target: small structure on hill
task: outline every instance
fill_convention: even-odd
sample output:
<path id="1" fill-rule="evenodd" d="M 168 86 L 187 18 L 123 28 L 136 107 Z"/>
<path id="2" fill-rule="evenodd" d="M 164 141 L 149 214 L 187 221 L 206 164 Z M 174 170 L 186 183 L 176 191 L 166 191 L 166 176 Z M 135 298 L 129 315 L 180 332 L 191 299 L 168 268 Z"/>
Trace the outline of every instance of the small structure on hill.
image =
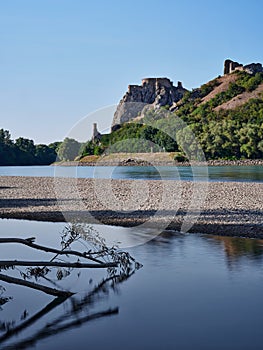
<path id="1" fill-rule="evenodd" d="M 93 130 L 92 137 L 92 141 L 100 141 L 102 134 L 100 133 L 99 132 L 97 128 L 97 123 L 93 123 Z"/>
<path id="2" fill-rule="evenodd" d="M 263 72 L 263 68 L 261 63 L 253 63 L 246 65 L 227 59 L 224 63 L 224 74 L 228 74 L 238 70 L 240 71 L 244 71 L 252 75 L 253 75 L 259 72 Z"/>

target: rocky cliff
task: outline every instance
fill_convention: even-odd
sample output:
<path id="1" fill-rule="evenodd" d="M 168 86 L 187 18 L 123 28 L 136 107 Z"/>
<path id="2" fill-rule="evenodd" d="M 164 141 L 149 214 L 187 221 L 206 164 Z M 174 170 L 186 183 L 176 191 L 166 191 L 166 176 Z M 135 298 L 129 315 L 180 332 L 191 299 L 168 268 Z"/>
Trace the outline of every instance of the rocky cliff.
<path id="1" fill-rule="evenodd" d="M 112 124 L 112 131 L 116 130 L 123 124 L 143 115 L 146 108 L 152 107 L 157 109 L 163 106 L 168 106 L 171 112 L 181 106 L 178 103 L 187 91 L 179 81 L 176 87 L 168 78 L 147 78 L 142 80 L 142 85 L 129 85 L 127 91 L 119 103 L 115 112 Z M 207 102 L 230 88 L 231 83 L 236 83 L 239 76 L 231 73 L 238 71 L 242 71 L 254 77 L 258 73 L 263 73 L 263 68 L 261 63 L 253 63 L 245 65 L 228 59 L 224 61 L 224 76 L 212 80 L 217 83 L 210 89 L 211 81 L 203 85 L 208 87 L 204 95 L 204 89 L 200 88 L 194 89 L 191 93 L 191 99 L 196 101 L 196 107 L 203 103 Z M 263 86 L 260 81 L 258 88 L 256 83 L 255 88 L 242 92 L 240 91 L 238 95 L 234 94 L 235 103 L 226 101 L 222 102 L 222 105 L 215 107 L 218 109 L 234 108 L 245 103 L 252 98 L 257 98 L 262 92 Z M 201 97 L 201 102 L 199 101 Z"/>
<path id="2" fill-rule="evenodd" d="M 174 86 L 172 81 L 167 78 L 148 78 L 142 80 L 142 85 L 129 85 L 128 90 L 122 99 L 117 107 L 113 120 L 112 125 L 112 130 L 118 128 L 118 126 L 135 118 L 142 112 L 146 105 L 150 105 L 155 108 L 158 108 L 162 106 L 167 106 L 171 107 L 182 98 L 184 94 L 187 90 L 183 87 L 181 82 L 178 82 L 177 86 Z"/>

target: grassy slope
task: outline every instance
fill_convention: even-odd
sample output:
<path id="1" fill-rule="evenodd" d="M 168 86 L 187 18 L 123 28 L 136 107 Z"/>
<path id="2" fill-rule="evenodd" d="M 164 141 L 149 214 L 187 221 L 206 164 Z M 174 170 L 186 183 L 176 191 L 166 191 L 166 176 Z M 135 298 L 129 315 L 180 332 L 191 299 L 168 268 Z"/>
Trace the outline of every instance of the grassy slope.
<path id="1" fill-rule="evenodd" d="M 219 140 L 218 147 L 224 149 L 227 144 L 233 143 L 235 138 L 240 138 L 238 132 L 241 127 L 254 123 L 248 132 L 252 131 L 257 132 L 255 126 L 261 128 L 261 123 L 263 87 L 263 75 L 258 77 L 254 77 L 244 72 L 234 72 L 234 73 L 218 77 L 196 89 L 186 94 L 181 101 L 177 104 L 178 108 L 174 113 L 181 118 L 189 125 L 194 125 L 194 131 L 201 141 L 208 136 L 211 138 L 210 144 L 206 145 L 207 141 L 203 142 L 202 147 L 204 147 L 205 152 L 217 136 L 221 136 L 222 140 Z M 154 153 L 144 153 L 142 154 L 130 153 L 127 148 L 127 153 L 115 153 L 102 157 L 106 161 L 122 161 L 129 158 L 134 159 L 143 159 L 148 158 L 148 161 L 163 162 L 170 162 L 174 154 L 160 152 L 156 149 Z M 127 123 L 119 130 L 109 135 L 104 135 L 102 141 L 105 150 L 110 145 L 114 145 L 119 141 L 130 138 L 140 139 L 140 137 L 145 136 L 141 131 L 145 126 L 138 125 L 130 128 Z M 213 157 L 226 159 L 231 159 L 231 147 L 228 145 L 229 150 L 221 155 L 213 155 L 213 152 L 207 153 L 208 158 Z M 166 126 L 169 130 L 169 119 L 173 124 L 173 116 L 168 118 L 161 116 L 161 120 L 157 116 L 156 123 L 157 130 L 159 122 L 167 124 Z M 93 162 L 97 160 L 96 156 L 87 156 L 81 159 L 81 162 Z M 239 151 L 238 157 L 247 158 L 245 152 Z M 258 147 L 261 138 L 260 134 L 257 138 L 255 147 Z M 159 143 L 163 135 L 157 135 L 158 137 L 153 142 Z M 249 148 L 252 141 L 247 140 L 241 135 Z M 213 123 L 220 124 L 221 128 L 214 128 Z M 248 152 L 248 158 L 256 158 L 260 153 L 250 157 Z M 252 100 L 252 106 L 247 106 Z M 233 125 L 228 126 L 230 120 Z M 238 147 L 241 147 L 243 140 Z M 136 143 L 134 151 L 136 153 Z M 231 113 L 235 110 L 235 114 Z"/>

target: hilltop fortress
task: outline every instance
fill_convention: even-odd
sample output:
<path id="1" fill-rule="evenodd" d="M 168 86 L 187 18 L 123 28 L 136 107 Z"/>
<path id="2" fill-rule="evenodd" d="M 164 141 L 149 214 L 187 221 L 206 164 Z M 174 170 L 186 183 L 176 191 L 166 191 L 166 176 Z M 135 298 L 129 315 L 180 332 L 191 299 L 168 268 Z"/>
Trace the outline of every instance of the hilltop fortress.
<path id="1" fill-rule="evenodd" d="M 246 65 L 241 64 L 237 62 L 227 59 L 224 63 L 224 74 L 229 74 L 233 72 L 238 70 L 240 71 L 244 71 L 248 73 L 253 75 L 260 72 L 263 72 L 263 68 L 261 63 L 253 63 Z"/>
<path id="2" fill-rule="evenodd" d="M 112 124 L 112 131 L 119 127 L 118 126 L 135 118 L 141 113 L 145 106 L 151 104 L 154 108 L 158 108 L 162 106 L 167 106 L 171 107 L 182 98 L 184 94 L 187 90 L 183 87 L 181 82 L 178 82 L 177 86 L 174 86 L 172 81 L 167 78 L 146 78 L 142 80 L 142 85 L 129 85 L 128 90 L 120 102 L 115 112 Z"/>
<path id="3" fill-rule="evenodd" d="M 142 116 L 146 108 L 152 107 L 152 108 L 157 109 L 164 106 L 172 111 L 176 109 L 178 105 L 177 102 L 179 102 L 188 90 L 184 88 L 182 83 L 179 80 L 176 87 L 170 79 L 163 77 L 159 78 L 148 78 L 142 79 L 141 85 L 128 85 L 128 90 L 120 101 L 114 114 L 112 125 L 112 131 L 117 130 L 122 124 L 133 120 L 139 116 Z M 253 63 L 245 65 L 228 59 L 224 61 L 224 67 L 223 72 L 225 76 L 236 71 L 243 71 L 254 76 L 257 73 L 263 72 L 263 68 L 261 63 Z M 101 135 L 98 131 L 95 123 L 94 127 L 92 140 L 100 139 Z M 197 97 L 200 89 L 195 89 L 192 91 L 196 91 Z"/>

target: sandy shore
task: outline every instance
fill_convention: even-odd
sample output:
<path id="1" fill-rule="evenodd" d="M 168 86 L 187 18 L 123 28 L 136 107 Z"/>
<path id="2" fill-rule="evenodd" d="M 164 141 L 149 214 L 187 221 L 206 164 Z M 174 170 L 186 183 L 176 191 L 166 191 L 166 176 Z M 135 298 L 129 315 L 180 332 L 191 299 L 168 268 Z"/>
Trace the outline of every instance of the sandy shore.
<path id="1" fill-rule="evenodd" d="M 212 182 L 208 183 L 183 181 L 127 180 L 106 180 L 30 177 L 4 177 L 0 178 L 0 218 L 11 218 L 50 221 L 61 221 L 80 220 L 92 223 L 101 223 L 128 226 L 143 225 L 161 229 L 167 227 L 177 230 L 225 235 L 240 236 L 263 238 L 263 184 L 259 183 L 223 182 Z"/>

